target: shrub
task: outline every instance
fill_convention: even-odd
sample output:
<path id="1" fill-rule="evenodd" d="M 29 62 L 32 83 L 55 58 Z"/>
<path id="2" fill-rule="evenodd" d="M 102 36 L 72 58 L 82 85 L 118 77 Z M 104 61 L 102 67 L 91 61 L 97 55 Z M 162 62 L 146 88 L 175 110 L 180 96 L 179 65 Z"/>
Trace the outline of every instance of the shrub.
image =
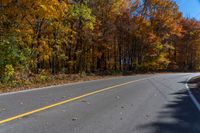
<path id="1" fill-rule="evenodd" d="M 3 73 L 2 80 L 3 82 L 7 82 L 11 81 L 15 74 L 15 71 L 12 65 L 8 64 L 10 65 L 6 65 L 4 71 L 4 75 Z"/>

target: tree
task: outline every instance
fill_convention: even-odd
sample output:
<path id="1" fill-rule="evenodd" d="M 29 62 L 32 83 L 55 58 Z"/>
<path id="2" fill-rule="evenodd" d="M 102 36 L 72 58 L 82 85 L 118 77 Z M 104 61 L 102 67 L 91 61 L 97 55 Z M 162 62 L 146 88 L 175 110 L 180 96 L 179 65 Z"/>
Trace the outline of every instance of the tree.
<path id="1" fill-rule="evenodd" d="M 18 68 L 26 68 L 27 72 L 37 74 L 46 71 L 52 74 L 65 73 L 108 73 L 114 71 L 128 71 L 139 72 L 154 71 L 177 70 L 198 70 L 200 66 L 200 55 L 199 51 L 200 37 L 200 22 L 190 19 L 185 19 L 178 10 L 178 7 L 174 1 L 170 0 L 133 0 L 72 0 L 50 0 L 46 1 L 42 0 L 24 0 L 20 1 L 12 0 L 2 0 L 0 7 L 0 27 L 1 33 L 0 50 L 0 76 L 7 74 L 11 76 L 13 71 L 16 72 L 23 70 Z"/>

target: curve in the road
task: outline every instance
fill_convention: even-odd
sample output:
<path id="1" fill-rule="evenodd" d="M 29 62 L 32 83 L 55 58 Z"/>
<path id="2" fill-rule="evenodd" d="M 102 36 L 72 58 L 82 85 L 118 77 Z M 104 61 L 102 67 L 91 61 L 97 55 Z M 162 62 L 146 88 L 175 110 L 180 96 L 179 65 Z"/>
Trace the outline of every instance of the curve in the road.
<path id="1" fill-rule="evenodd" d="M 59 102 L 53 104 L 40 108 L 38 108 L 38 109 L 27 112 L 26 112 L 22 114 L 17 115 L 3 120 L 0 120 L 0 124 L 3 124 L 17 119 L 27 116 L 32 115 L 32 114 L 40 112 L 54 107 L 64 104 L 77 100 L 90 96 L 96 94 L 107 91 L 113 89 L 115 89 L 122 86 L 130 84 L 136 82 L 145 80 L 153 78 L 154 77 L 149 77 L 151 78 L 145 78 L 137 80 L 135 80 L 128 82 L 112 86 L 108 87 L 95 91 L 81 95 L 73 98 L 69 99 Z"/>
<path id="2" fill-rule="evenodd" d="M 186 84 L 185 85 L 188 91 L 189 95 L 191 98 L 193 102 L 196 106 L 200 113 L 200 104 L 196 98 L 195 97 L 190 90 L 189 86 L 188 85 L 189 79 L 190 81 L 192 77 L 189 77 Z"/>

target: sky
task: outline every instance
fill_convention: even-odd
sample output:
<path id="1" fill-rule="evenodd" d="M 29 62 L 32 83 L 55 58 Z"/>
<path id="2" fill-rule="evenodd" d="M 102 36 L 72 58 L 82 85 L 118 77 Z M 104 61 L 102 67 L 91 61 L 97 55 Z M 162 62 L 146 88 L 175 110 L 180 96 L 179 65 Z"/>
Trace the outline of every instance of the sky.
<path id="1" fill-rule="evenodd" d="M 197 18 L 195 19 L 200 20 L 200 0 L 175 0 L 179 7 L 179 9 L 183 14 L 183 16 L 189 18 L 187 17 L 192 18 Z"/>

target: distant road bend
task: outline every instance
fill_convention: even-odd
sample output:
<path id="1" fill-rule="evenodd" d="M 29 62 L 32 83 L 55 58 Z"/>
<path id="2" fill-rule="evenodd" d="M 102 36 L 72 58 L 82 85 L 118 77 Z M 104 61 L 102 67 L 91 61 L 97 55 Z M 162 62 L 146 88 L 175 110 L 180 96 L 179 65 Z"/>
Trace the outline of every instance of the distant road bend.
<path id="1" fill-rule="evenodd" d="M 109 79 L 99 80 L 67 85 L 51 87 L 43 89 L 38 89 L 13 93 L 1 94 L 0 97 L 0 133 L 200 133 L 200 113 L 191 99 L 185 86 L 186 81 L 190 77 L 197 75 L 193 73 L 175 73 L 173 74 L 151 74 L 121 77 Z"/>

